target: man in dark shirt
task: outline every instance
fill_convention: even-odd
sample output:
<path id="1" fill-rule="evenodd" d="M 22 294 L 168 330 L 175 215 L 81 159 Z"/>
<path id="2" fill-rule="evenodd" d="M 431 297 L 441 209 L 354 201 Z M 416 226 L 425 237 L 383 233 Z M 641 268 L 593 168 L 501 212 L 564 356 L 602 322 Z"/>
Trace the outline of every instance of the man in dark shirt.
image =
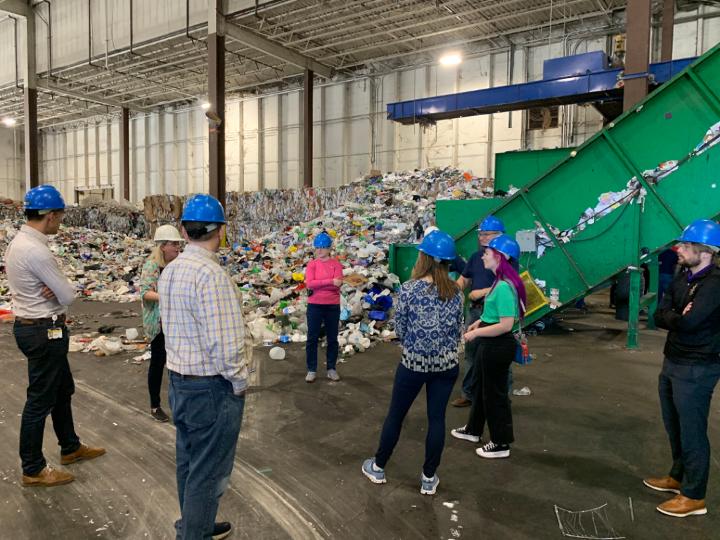
<path id="1" fill-rule="evenodd" d="M 658 327 L 669 330 L 664 351 L 665 358 L 659 380 L 659 394 L 663 419 L 670 441 L 673 464 L 668 476 L 643 480 L 646 486 L 655 490 L 676 493 L 675 497 L 658 506 L 657 510 L 666 515 L 681 517 L 706 513 L 705 499 L 710 463 L 710 447 L 707 435 L 707 425 L 712 394 L 720 376 L 720 270 L 713 261 L 720 247 L 720 225 L 710 220 L 697 220 L 685 229 L 678 245 L 678 261 L 682 269 L 674 279 L 655 315 L 655 321 Z"/>
<path id="2" fill-rule="evenodd" d="M 483 220 L 477 230 L 478 234 L 479 250 L 470 257 L 457 283 L 463 291 L 470 289 L 468 297 L 470 301 L 470 308 L 466 322 L 469 326 L 480 318 L 485 298 L 490 291 L 495 280 L 495 274 L 484 267 L 482 256 L 487 245 L 495 238 L 505 232 L 505 227 L 502 221 L 494 216 L 490 215 Z M 454 407 L 465 407 L 470 405 L 476 379 L 474 371 L 474 357 L 478 343 L 474 341 L 465 344 L 465 363 L 466 369 L 462 384 L 462 395 L 451 402 Z M 518 262 L 512 259 L 510 261 L 514 268 L 518 269 Z"/>

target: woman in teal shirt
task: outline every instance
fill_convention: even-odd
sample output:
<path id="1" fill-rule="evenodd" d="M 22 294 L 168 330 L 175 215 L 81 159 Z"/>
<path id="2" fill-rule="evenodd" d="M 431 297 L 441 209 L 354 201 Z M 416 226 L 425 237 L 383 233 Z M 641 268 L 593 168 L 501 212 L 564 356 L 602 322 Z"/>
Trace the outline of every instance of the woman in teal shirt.
<path id="1" fill-rule="evenodd" d="M 510 401 L 508 395 L 508 373 L 516 352 L 517 344 L 512 332 L 513 327 L 523 314 L 526 297 L 524 286 L 520 277 L 509 261 L 511 257 L 517 260 L 520 254 L 519 246 L 514 239 L 506 235 L 501 235 L 491 241 L 482 258 L 485 268 L 495 273 L 495 281 L 485 301 L 481 318 L 470 326 L 464 336 L 465 342 L 478 341 L 474 360 L 477 371 L 477 378 L 469 418 L 466 426 L 451 431 L 454 437 L 476 443 L 480 442 L 485 424 L 489 427 L 490 441 L 475 451 L 479 456 L 485 458 L 506 458 L 510 456 L 510 444 L 514 441 Z"/>

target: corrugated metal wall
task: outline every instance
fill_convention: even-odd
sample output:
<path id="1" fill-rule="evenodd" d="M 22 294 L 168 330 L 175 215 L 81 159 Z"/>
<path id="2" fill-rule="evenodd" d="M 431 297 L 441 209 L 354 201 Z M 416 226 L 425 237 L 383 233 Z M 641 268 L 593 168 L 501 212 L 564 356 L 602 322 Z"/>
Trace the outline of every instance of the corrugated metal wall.
<path id="1" fill-rule="evenodd" d="M 405 126 L 385 120 L 386 103 L 539 79 L 544 59 L 563 55 L 563 44 L 559 43 L 515 51 L 513 80 L 509 81 L 507 52 L 469 59 L 457 68 L 428 67 L 392 73 L 378 78 L 336 83 L 316 88 L 314 110 L 315 159 L 313 165 L 316 185 L 334 186 L 351 181 L 373 169 L 384 171 L 453 165 L 472 171 L 476 175 L 493 175 L 493 154 L 520 148 L 555 148 L 572 136 L 574 144 L 580 144 L 601 127 L 601 118 L 592 107 L 571 107 L 572 127 L 524 131 L 524 113 L 515 112 L 442 121 L 431 127 Z M 227 102 L 226 133 L 227 177 L 229 191 L 299 186 L 302 167 L 302 93 L 297 91 Z M 208 183 L 207 122 L 200 107 L 131 118 L 131 198 L 137 202 L 150 193 L 185 193 L 206 191 Z M 43 132 L 41 143 L 41 180 L 60 186 L 68 200 L 74 200 L 74 187 L 114 187 L 115 198 L 119 197 L 119 134 L 118 121 L 74 129 Z M 684 23 L 676 27 L 674 57 L 681 58 L 704 52 L 720 39 L 720 17 L 696 23 Z M 14 155 L 7 136 L 0 135 L 0 194 L 21 194 L 20 181 L 25 170 L 22 164 L 7 168 Z M 605 38 L 584 41 L 575 53 L 605 48 Z M 76 1 L 56 3 L 70 9 L 83 9 Z M 193 2 L 195 12 L 200 16 L 200 2 Z M 174 22 L 156 32 L 166 33 Z M 72 55 L 69 43 L 66 52 L 57 54 Z M 114 38 L 124 39 L 119 29 Z M 151 15 L 136 18 L 152 21 Z M 127 4 L 122 0 L 112 4 Z"/>

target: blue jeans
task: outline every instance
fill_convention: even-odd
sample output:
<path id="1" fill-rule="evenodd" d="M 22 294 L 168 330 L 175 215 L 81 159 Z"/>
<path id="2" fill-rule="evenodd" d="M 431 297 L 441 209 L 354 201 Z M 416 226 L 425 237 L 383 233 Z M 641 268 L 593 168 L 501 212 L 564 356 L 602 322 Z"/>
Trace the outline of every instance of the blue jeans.
<path id="1" fill-rule="evenodd" d="M 75 452 L 80 446 L 80 441 L 74 429 L 71 405 L 71 400 L 75 387 L 67 356 L 69 341 L 69 333 L 65 325 L 58 325 L 63 331 L 62 339 L 52 340 L 48 339 L 48 329 L 51 325 L 41 324 L 28 326 L 15 323 L 14 334 L 18 347 L 28 360 L 28 379 L 27 398 L 22 414 L 20 433 L 20 452 L 23 474 L 29 476 L 36 476 L 47 464 L 42 452 L 44 428 L 47 416 L 51 415 L 62 456 Z"/>
<path id="2" fill-rule="evenodd" d="M 659 379 L 659 393 L 661 409 L 664 423 L 670 442 L 673 464 L 669 475 L 681 483 L 681 494 L 692 499 L 705 499 L 710 463 L 710 446 L 707 434 L 707 427 L 710 405 L 714 388 L 720 377 L 720 363 L 695 364 L 689 365 L 680 364 L 666 358 Z"/>
<path id="3" fill-rule="evenodd" d="M 245 398 L 234 395 L 231 383 L 220 376 L 196 378 L 189 378 L 170 371 L 169 399 L 176 430 L 176 470 L 181 519 L 176 522 L 177 540 L 211 539 L 220 498 L 228 485 L 233 467 L 236 448 L 243 416 Z"/>
<path id="4" fill-rule="evenodd" d="M 395 376 L 390 407 L 382 429 L 379 447 L 375 457 L 377 466 L 384 468 L 390 457 L 399 439 L 403 421 L 418 394 L 424 385 L 426 386 L 428 426 L 423 472 L 428 479 L 433 477 L 440 463 L 445 441 L 445 413 L 450 396 L 459 372 L 458 366 L 446 371 L 425 373 L 412 371 L 399 363 Z"/>
<path id="5" fill-rule="evenodd" d="M 339 351 L 338 336 L 340 313 L 340 306 L 336 304 L 325 305 L 319 304 L 308 304 L 307 315 L 308 334 L 306 346 L 306 357 L 307 371 L 312 372 L 316 372 L 318 362 L 317 357 L 318 343 L 322 326 L 324 326 L 327 338 L 327 354 L 326 358 L 328 370 L 335 370 Z"/>

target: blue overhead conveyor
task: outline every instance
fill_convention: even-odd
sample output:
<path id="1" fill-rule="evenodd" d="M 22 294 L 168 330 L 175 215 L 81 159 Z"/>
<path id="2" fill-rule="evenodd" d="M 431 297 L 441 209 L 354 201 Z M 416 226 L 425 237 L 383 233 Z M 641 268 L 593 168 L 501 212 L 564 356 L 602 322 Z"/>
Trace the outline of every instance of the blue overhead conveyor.
<path id="1" fill-rule="evenodd" d="M 620 115 L 622 111 L 623 83 L 625 79 L 636 78 L 647 74 L 625 74 L 623 68 L 608 68 L 606 55 L 602 51 L 582 54 L 544 61 L 542 80 L 531 82 L 387 104 L 388 119 L 404 124 L 427 123 L 454 118 L 539 107 L 584 103 L 592 103 L 608 121 Z M 648 73 L 648 80 L 651 88 L 666 82 L 693 62 L 695 57 L 651 64 Z"/>

